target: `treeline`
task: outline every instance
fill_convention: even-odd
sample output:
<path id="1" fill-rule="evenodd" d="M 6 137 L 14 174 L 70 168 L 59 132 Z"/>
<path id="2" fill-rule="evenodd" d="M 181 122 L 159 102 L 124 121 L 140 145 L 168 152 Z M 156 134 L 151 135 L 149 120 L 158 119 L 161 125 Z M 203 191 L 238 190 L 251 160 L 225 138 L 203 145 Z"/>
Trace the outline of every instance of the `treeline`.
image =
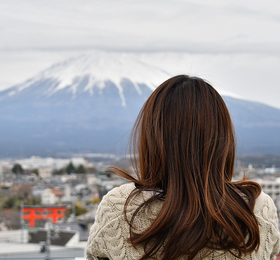
<path id="1" fill-rule="evenodd" d="M 94 173 L 98 173 L 97 172 L 96 168 L 92 167 L 90 168 L 86 168 L 81 164 L 76 167 L 74 165 L 71 161 L 66 167 L 59 169 L 55 169 L 53 172 L 54 175 L 71 174 L 75 173 L 76 174 Z M 24 174 L 25 172 L 20 164 L 17 163 L 13 165 L 12 172 L 18 175 Z M 33 172 L 34 173 L 38 176 L 38 174 L 39 176 L 38 169 L 34 169 Z"/>
<path id="2" fill-rule="evenodd" d="M 76 168 L 71 161 L 65 168 L 61 168 L 61 169 L 54 170 L 53 174 L 56 175 L 61 175 L 66 173 L 69 174 L 73 173 L 80 174 L 84 174 L 88 172 L 90 170 L 91 173 L 92 171 L 96 172 L 96 170 L 95 168 L 91 169 L 87 169 L 81 164 Z"/>

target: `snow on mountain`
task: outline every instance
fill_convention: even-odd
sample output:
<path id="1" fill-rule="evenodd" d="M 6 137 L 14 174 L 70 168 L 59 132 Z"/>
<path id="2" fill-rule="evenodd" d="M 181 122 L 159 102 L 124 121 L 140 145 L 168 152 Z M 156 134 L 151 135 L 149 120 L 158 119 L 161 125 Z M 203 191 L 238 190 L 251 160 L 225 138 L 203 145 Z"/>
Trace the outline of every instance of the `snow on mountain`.
<path id="1" fill-rule="evenodd" d="M 24 90 L 38 84 L 42 85 L 42 82 L 48 81 L 48 85 L 35 96 L 51 96 L 62 90 L 66 90 L 71 94 L 71 98 L 75 98 L 78 93 L 87 93 L 92 96 L 96 93 L 102 94 L 103 90 L 108 82 L 112 83 L 117 89 L 120 97 L 122 106 L 126 107 L 126 98 L 124 94 L 123 84 L 125 80 L 129 80 L 139 95 L 143 94 L 139 85 L 144 85 L 153 90 L 164 81 L 170 77 L 179 74 L 177 73 L 188 74 L 190 68 L 186 68 L 186 61 L 190 57 L 175 53 L 155 53 L 151 54 L 139 53 L 130 53 L 110 52 L 97 51 L 82 55 L 56 64 L 38 74 L 22 83 L 0 92 L 0 100 L 18 94 Z M 241 99 L 243 98 L 224 89 L 218 88 L 214 86 L 221 95 Z"/>
<path id="2" fill-rule="evenodd" d="M 123 81 L 128 78 L 139 95 L 143 95 L 139 84 L 145 85 L 152 90 L 153 90 L 162 82 L 171 76 L 169 73 L 157 67 L 138 60 L 134 55 L 127 53 L 96 52 L 88 55 L 83 55 L 54 65 L 23 83 L 4 91 L 7 96 L 12 96 L 39 82 L 42 82 L 46 80 L 51 80 L 52 83 L 47 86 L 42 95 L 51 96 L 57 92 L 66 88 L 72 94 L 72 98 L 75 98 L 79 87 L 82 85 L 82 92 L 88 92 L 91 96 L 96 92 L 101 93 L 106 86 L 106 82 L 110 82 L 117 87 L 119 94 L 121 98 L 122 106 L 126 106 L 126 101 L 123 88 Z M 86 79 L 86 84 L 80 84 Z"/>

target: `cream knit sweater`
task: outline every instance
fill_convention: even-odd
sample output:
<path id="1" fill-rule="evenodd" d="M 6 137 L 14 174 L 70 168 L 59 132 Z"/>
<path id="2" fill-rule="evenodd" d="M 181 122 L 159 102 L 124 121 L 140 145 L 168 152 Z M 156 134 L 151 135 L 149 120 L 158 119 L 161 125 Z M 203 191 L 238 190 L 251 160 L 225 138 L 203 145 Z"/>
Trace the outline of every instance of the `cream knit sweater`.
<path id="1" fill-rule="evenodd" d="M 131 191 L 135 188 L 134 183 L 129 183 L 113 189 L 103 198 L 100 204 L 95 218 L 95 222 L 91 228 L 88 240 L 87 249 L 87 259 L 91 260 L 107 258 L 111 260 L 119 260 L 123 259 L 130 260 L 139 259 L 143 254 L 143 248 L 139 246 L 136 248 L 132 247 L 127 241 L 129 237 L 129 226 L 125 220 L 123 211 L 125 202 Z M 278 228 L 278 219 L 275 205 L 270 197 L 266 194 L 262 192 L 256 201 L 254 212 L 259 224 L 260 232 L 260 245 L 259 249 L 251 254 L 241 259 L 261 260 L 276 259 L 276 255 L 279 251 L 280 247 L 280 236 Z M 141 210 L 135 219 L 134 224 L 138 230 L 142 231 L 150 225 L 161 208 L 162 201 L 155 201 L 149 210 Z M 128 206 L 127 211 L 129 219 L 136 209 L 149 195 L 141 192 Z M 214 260 L 237 259 L 228 252 L 215 251 L 204 260 Z M 202 259 L 200 253 L 195 259 Z M 179 259 L 188 259 L 188 256 Z"/>

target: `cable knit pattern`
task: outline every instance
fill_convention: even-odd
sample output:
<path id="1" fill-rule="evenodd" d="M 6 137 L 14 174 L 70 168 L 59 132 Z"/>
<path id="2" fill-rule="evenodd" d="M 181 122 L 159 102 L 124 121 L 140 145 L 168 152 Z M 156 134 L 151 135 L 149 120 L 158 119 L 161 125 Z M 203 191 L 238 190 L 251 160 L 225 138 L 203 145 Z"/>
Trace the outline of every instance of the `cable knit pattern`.
<path id="1" fill-rule="evenodd" d="M 133 183 L 129 183 L 121 186 L 110 191 L 102 200 L 97 211 L 95 222 L 91 228 L 87 246 L 87 260 L 94 260 L 101 259 L 120 260 L 124 259 L 129 260 L 135 260 L 140 258 L 144 252 L 141 246 L 134 248 L 126 241 L 129 236 L 129 226 L 125 220 L 124 213 L 124 205 L 127 198 L 131 192 L 135 187 Z M 260 232 L 260 246 L 258 250 L 247 256 L 241 259 L 261 260 L 276 259 L 276 255 L 279 251 L 280 247 L 280 236 L 278 228 L 278 220 L 276 208 L 271 198 L 266 194 L 262 192 L 256 201 L 254 212 L 259 224 Z M 150 208 L 140 211 L 137 215 L 134 222 L 134 231 L 136 232 L 145 230 L 153 222 L 161 207 L 162 201 L 154 201 Z M 149 197 L 147 193 L 142 193 L 134 198 L 128 206 L 127 211 L 128 218 L 131 218 L 132 214 L 143 201 Z M 214 251 L 204 260 L 214 260 L 237 259 L 228 252 Z M 203 251 L 197 255 L 195 259 L 201 259 Z M 186 256 L 179 259 L 189 259 Z"/>

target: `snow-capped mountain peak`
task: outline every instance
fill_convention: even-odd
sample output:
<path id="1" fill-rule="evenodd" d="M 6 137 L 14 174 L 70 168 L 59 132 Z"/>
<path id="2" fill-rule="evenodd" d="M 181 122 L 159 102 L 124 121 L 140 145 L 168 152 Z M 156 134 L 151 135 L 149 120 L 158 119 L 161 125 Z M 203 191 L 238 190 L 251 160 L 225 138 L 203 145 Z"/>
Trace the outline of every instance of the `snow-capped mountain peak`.
<path id="1" fill-rule="evenodd" d="M 96 52 L 88 55 L 83 55 L 54 65 L 38 74 L 34 77 L 8 90 L 7 96 L 12 96 L 22 91 L 39 82 L 49 80 L 50 83 L 47 88 L 43 91 L 42 95 L 51 96 L 57 92 L 66 88 L 70 92 L 72 93 L 72 98 L 75 98 L 77 91 L 87 92 L 91 95 L 95 95 L 95 92 L 101 93 L 106 86 L 106 82 L 110 82 L 117 87 L 121 100 L 122 106 L 126 106 L 126 101 L 123 92 L 123 82 L 126 78 L 131 82 L 139 95 L 143 94 L 138 84 L 145 85 L 152 90 L 171 75 L 165 71 L 152 65 L 146 63 L 137 59 L 135 56 L 128 53 L 118 53 Z"/>

